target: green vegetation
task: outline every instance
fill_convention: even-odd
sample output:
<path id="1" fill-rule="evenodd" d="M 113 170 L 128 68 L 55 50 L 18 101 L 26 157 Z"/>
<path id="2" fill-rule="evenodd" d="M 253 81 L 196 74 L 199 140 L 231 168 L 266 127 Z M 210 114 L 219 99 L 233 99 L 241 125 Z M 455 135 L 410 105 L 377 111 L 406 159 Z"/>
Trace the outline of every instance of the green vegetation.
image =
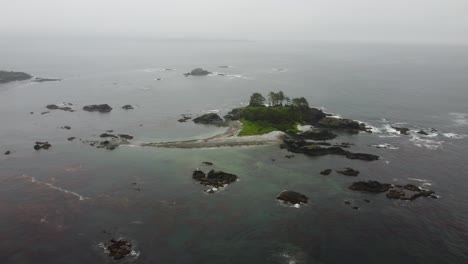
<path id="1" fill-rule="evenodd" d="M 270 92 L 268 95 L 268 107 L 265 106 L 265 98 L 259 93 L 254 93 L 250 98 L 249 106 L 245 107 L 240 110 L 240 115 L 243 128 L 239 135 L 242 136 L 263 134 L 275 131 L 297 131 L 297 124 L 307 123 L 310 119 L 311 110 L 310 109 L 307 101 L 304 97 L 298 98 L 290 99 L 281 91 L 277 92 Z"/>

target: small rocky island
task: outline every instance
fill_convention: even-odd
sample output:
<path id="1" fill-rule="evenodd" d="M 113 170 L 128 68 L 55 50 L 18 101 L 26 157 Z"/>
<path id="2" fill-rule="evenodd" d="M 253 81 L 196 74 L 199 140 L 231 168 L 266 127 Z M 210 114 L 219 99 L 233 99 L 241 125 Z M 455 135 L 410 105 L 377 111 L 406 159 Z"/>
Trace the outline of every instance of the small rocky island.
<path id="1" fill-rule="evenodd" d="M 32 80 L 33 82 L 37 82 L 39 83 L 44 82 L 48 82 L 61 81 L 61 79 L 51 78 L 46 78 L 34 77 L 31 75 L 27 73 L 22 72 L 6 71 L 0 71 L 0 84 L 8 83 L 10 82 L 21 81 Z"/>
<path id="2" fill-rule="evenodd" d="M 29 80 L 33 78 L 33 76 L 23 72 L 5 71 L 0 71 L 0 84 L 5 83 L 13 82 L 16 81 L 20 81 Z"/>
<path id="3" fill-rule="evenodd" d="M 196 68 L 194 69 L 190 72 L 184 74 L 184 76 L 188 77 L 189 76 L 205 76 L 211 74 L 212 74 L 212 73 L 208 71 L 201 68 Z"/>

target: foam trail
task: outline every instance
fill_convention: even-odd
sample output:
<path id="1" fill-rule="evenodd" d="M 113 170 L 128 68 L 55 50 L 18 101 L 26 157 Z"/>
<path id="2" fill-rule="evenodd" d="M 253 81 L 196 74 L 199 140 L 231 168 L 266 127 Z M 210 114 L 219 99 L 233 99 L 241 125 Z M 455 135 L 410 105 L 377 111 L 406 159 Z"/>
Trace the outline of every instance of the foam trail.
<path id="1" fill-rule="evenodd" d="M 90 199 L 90 198 L 83 196 L 75 192 L 63 189 L 54 185 L 49 183 L 41 182 L 35 179 L 35 177 L 31 177 L 31 182 L 34 183 L 42 184 L 52 189 L 58 190 L 58 191 L 66 193 L 75 196 L 76 198 L 77 196 L 80 201 Z"/>

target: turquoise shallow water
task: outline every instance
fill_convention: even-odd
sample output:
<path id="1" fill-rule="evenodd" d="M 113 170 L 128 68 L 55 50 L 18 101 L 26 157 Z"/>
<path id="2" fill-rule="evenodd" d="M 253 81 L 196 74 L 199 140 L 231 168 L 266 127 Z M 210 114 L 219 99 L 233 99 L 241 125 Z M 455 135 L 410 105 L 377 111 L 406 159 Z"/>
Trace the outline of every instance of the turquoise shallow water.
<path id="1" fill-rule="evenodd" d="M 463 263 L 467 262 L 468 213 L 466 188 L 468 113 L 465 103 L 468 98 L 467 84 L 468 56 L 466 47 L 296 44 L 177 42 L 119 42 L 96 41 L 88 43 L 36 41 L 32 43 L 6 41 L 0 43 L 3 68 L 26 71 L 38 76 L 63 78 L 63 82 L 32 84 L 25 82 L 0 86 L 0 151 L 13 150 L 12 155 L 0 157 L 0 258 L 2 263 L 112 263 L 98 245 L 114 237 L 123 237 L 132 241 L 139 255 L 122 263 Z M 134 143 L 199 138 L 221 133 L 222 129 L 177 122 L 181 114 L 189 113 L 195 115 L 215 110 L 223 114 L 233 107 L 242 105 L 253 91 L 265 92 L 280 89 L 290 96 L 304 96 L 314 105 L 375 126 L 374 134 L 342 135 L 335 141 L 353 143 L 352 150 L 381 155 L 381 160 L 374 162 L 351 161 L 338 156 L 312 158 L 297 154 L 291 159 L 284 157 L 290 153 L 275 146 L 239 147 L 183 150 L 122 146 L 113 152 L 93 148 L 77 141 L 67 142 L 69 135 L 92 140 L 107 129 L 135 136 Z M 439 195 L 440 199 L 421 199 L 411 202 L 389 200 L 383 195 L 364 194 L 347 190 L 352 181 L 374 179 L 385 182 L 425 184 Z M 240 180 L 213 195 L 204 193 L 205 187 L 190 179 L 195 168 L 210 170 L 202 161 L 214 162 L 213 168 L 237 174 Z M 109 114 L 56 111 L 40 116 L 46 104 L 71 101 L 78 110 L 85 104 L 108 103 L 116 108 Z M 285 188 L 302 192 L 310 198 L 310 203 L 298 209 L 281 205 L 274 197 Z M 388 127 L 394 123 L 416 129 L 436 128 L 439 133 L 429 137 L 397 135 Z M 198 66 L 232 75 L 201 78 L 185 78 L 181 74 Z M 339 169 L 350 166 L 362 172 L 356 179 L 338 175 L 323 176 L 318 173 L 325 168 Z M 32 147 L 35 140 L 49 140 L 53 146 L 50 150 L 35 152 Z M 389 143 L 398 149 L 377 149 L 371 145 Z M 118 108 L 126 104 L 136 104 L 137 108 L 128 112 Z M 348 200 L 360 210 L 354 210 L 343 201 Z M 221 65 L 231 65 L 229 69 L 217 68 Z M 59 128 L 70 124 L 70 131 Z"/>

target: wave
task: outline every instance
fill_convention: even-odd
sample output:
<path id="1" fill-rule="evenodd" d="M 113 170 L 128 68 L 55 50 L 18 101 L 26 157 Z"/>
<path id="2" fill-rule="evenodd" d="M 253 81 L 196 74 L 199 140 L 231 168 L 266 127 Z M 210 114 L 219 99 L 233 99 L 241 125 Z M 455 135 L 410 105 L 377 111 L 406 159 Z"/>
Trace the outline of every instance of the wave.
<path id="1" fill-rule="evenodd" d="M 159 72 L 170 71 L 174 70 L 175 69 L 163 68 L 148 68 L 140 70 L 147 73 Z"/>
<path id="2" fill-rule="evenodd" d="M 410 141 L 413 142 L 414 145 L 418 147 L 426 148 L 428 149 L 435 150 L 441 147 L 443 142 L 445 141 L 439 141 L 422 138 L 420 136 L 412 135 L 411 136 Z"/>
<path id="3" fill-rule="evenodd" d="M 384 148 L 394 150 L 400 149 L 399 148 L 387 143 L 381 143 L 383 144 L 378 144 L 370 145 L 377 148 Z"/>

